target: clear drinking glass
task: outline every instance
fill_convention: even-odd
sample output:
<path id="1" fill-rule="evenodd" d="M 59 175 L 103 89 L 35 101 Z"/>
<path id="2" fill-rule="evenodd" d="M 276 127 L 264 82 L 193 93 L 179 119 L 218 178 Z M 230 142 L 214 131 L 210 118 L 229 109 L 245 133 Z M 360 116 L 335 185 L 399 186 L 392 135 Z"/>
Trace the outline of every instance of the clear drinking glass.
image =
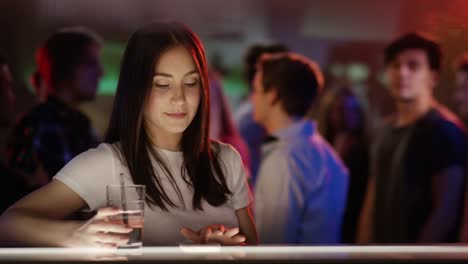
<path id="1" fill-rule="evenodd" d="M 122 214 L 115 215 L 110 217 L 111 222 L 125 225 L 134 229 L 129 234 L 129 241 L 124 245 L 120 245 L 119 248 L 142 248 L 142 235 L 144 220 L 145 187 L 144 185 L 106 185 L 107 205 L 115 207 L 121 210 Z"/>

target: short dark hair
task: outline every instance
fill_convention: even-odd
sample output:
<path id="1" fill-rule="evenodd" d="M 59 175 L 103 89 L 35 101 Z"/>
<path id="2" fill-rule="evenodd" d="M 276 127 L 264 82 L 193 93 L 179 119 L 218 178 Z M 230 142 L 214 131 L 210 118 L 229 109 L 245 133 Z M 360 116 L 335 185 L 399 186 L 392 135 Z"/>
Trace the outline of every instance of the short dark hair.
<path id="1" fill-rule="evenodd" d="M 456 71 L 464 71 L 468 72 L 468 53 L 464 53 L 460 55 L 456 61 L 455 66 Z"/>
<path id="2" fill-rule="evenodd" d="M 263 85 L 265 92 L 276 88 L 278 95 L 278 99 L 283 106 L 288 115 L 293 116 L 305 116 L 317 96 L 321 91 L 323 87 L 323 75 L 317 64 L 311 60 L 303 56 L 292 53 L 284 53 L 286 54 L 262 57 L 257 66 L 261 68 L 263 75 Z"/>
<path id="3" fill-rule="evenodd" d="M 273 53 L 286 52 L 289 50 L 288 47 L 283 44 L 277 43 L 271 44 L 255 44 L 249 47 L 245 55 L 244 60 L 244 78 L 247 83 L 249 88 L 251 89 L 251 84 L 253 80 L 254 76 L 256 72 L 256 65 L 258 60 L 262 54 L 267 53 Z"/>
<path id="4" fill-rule="evenodd" d="M 395 40 L 386 47 L 384 52 L 384 56 L 385 64 L 387 65 L 395 59 L 397 55 L 406 50 L 411 49 L 418 49 L 423 50 L 426 54 L 431 70 L 438 71 L 440 70 L 442 57 L 442 52 L 439 44 L 434 40 L 429 37 L 422 34 L 423 33 L 412 32 L 404 35 Z"/>
<path id="5" fill-rule="evenodd" d="M 101 45 L 102 41 L 100 37 L 95 33 L 83 27 L 72 27 L 60 29 L 52 34 L 38 50 L 36 54 L 36 60 L 38 71 L 47 83 L 49 87 L 53 87 L 60 82 L 72 79 L 74 71 L 78 65 L 82 63 L 85 56 L 87 47 L 92 44 Z"/>

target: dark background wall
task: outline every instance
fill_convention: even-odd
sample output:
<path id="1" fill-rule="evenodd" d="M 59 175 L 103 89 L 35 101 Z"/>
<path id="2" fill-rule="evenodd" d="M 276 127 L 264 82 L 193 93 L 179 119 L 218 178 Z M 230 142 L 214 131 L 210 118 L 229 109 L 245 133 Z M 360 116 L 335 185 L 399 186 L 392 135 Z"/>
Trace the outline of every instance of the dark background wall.
<path id="1" fill-rule="evenodd" d="M 274 41 L 284 42 L 294 50 L 315 59 L 327 73 L 329 86 L 340 83 L 340 79 L 353 82 L 367 100 L 371 110 L 379 116 L 387 114 L 393 110 L 382 81 L 382 48 L 391 40 L 402 33 L 415 30 L 431 34 L 442 44 L 445 55 L 444 66 L 440 86 L 436 91 L 436 96 L 445 104 L 452 105 L 453 70 L 449 67 L 460 53 L 468 50 L 468 0 L 401 0 L 387 1 L 355 0 L 351 1 L 339 0 L 320 1 L 316 0 L 233 0 L 229 1 L 211 0 L 78 0 L 2 0 L 0 4 L 0 48 L 9 57 L 16 81 L 17 113 L 22 113 L 38 101 L 28 86 L 29 73 L 34 69 L 34 49 L 52 32 L 60 26 L 84 25 L 102 35 L 108 48 L 105 55 L 107 78 L 112 81 L 101 85 L 101 91 L 95 102 L 83 106 L 84 111 L 90 115 L 99 132 L 104 133 L 113 98 L 112 93 L 122 49 L 130 33 L 140 25 L 159 19 L 174 19 L 184 22 L 203 38 L 210 61 L 216 56 L 231 73 L 224 84 L 234 111 L 245 91 L 240 79 L 241 59 L 246 48 L 252 43 Z"/>

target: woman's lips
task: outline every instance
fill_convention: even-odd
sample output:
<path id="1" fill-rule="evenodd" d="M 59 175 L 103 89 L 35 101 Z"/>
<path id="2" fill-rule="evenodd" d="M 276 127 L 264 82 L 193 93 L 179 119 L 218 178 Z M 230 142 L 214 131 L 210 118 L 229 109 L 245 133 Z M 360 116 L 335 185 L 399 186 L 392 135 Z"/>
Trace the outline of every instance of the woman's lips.
<path id="1" fill-rule="evenodd" d="M 188 114 L 184 113 L 164 113 L 168 116 L 172 118 L 179 119 L 185 118 L 184 117 Z"/>

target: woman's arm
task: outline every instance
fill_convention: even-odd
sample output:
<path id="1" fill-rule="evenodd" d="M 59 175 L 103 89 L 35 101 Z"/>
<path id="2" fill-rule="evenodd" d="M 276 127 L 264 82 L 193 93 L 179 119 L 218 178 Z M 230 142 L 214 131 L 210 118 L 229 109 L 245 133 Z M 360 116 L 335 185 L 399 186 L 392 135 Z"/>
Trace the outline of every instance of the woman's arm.
<path id="1" fill-rule="evenodd" d="M 258 235 L 256 230 L 255 223 L 254 225 L 252 214 L 249 206 L 247 206 L 247 207 L 236 210 L 236 214 L 238 219 L 240 231 L 240 233 L 246 237 L 246 239 L 245 243 L 255 245 L 259 243 L 258 239 Z"/>
<path id="2" fill-rule="evenodd" d="M 115 231 L 119 233 L 129 233 L 131 229 L 123 226 L 110 224 L 105 221 L 108 216 L 117 214 L 118 210 L 109 208 L 100 209 L 97 215 L 89 221 L 85 223 L 77 221 L 67 221 L 63 220 L 68 216 L 86 206 L 85 201 L 78 195 L 63 183 L 57 180 L 53 180 L 52 182 L 39 189 L 20 200 L 7 210 L 0 218 L 0 245 L 17 246 L 105 246 L 111 246 L 119 243 L 127 238 L 121 236 L 116 238 L 104 233 L 110 231 Z"/>

